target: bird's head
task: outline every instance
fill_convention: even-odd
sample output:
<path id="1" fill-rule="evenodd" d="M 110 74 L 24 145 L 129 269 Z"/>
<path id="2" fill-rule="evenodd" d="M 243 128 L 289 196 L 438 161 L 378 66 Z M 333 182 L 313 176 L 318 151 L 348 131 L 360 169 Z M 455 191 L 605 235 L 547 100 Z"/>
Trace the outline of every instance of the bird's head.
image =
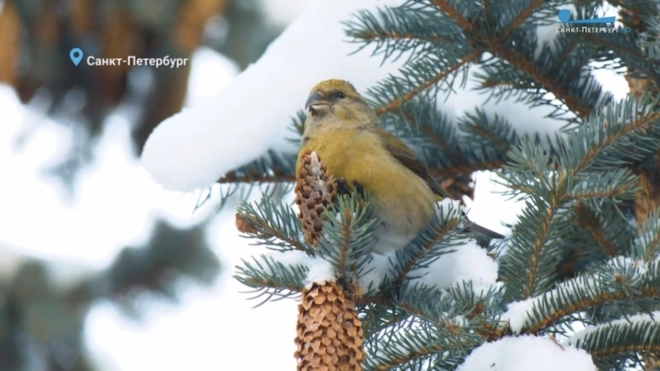
<path id="1" fill-rule="evenodd" d="M 349 82 L 343 80 L 331 79 L 319 83 L 313 87 L 311 91 L 305 106 L 309 113 L 305 125 L 305 131 L 308 132 L 323 128 L 328 129 L 344 127 L 364 127 L 376 124 L 377 119 L 375 114 L 367 102 L 356 90 Z"/>

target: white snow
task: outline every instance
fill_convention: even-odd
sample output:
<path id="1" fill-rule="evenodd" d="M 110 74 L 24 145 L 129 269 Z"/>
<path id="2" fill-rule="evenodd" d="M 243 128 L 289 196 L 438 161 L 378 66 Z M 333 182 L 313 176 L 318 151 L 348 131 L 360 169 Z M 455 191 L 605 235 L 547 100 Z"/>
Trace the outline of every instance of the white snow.
<path id="1" fill-rule="evenodd" d="M 269 251 L 268 253 L 261 256 L 261 260 L 266 260 L 270 262 L 276 262 L 291 267 L 301 265 L 308 268 L 308 272 L 304 284 L 308 289 L 312 283 L 333 282 L 336 280 L 334 269 L 331 263 L 319 257 L 313 257 L 306 254 L 305 252 L 296 250 L 291 251 L 282 252 L 276 251 Z M 262 265 L 264 269 L 268 269 L 268 265 Z"/>
<path id="2" fill-rule="evenodd" d="M 592 360 L 591 356 L 584 350 L 559 345 L 551 339 L 532 336 L 520 336 L 518 337 L 507 337 L 490 343 L 486 343 L 476 348 L 457 369 L 457 371 L 527 371 L 531 370 L 538 371 L 561 371 L 565 370 L 578 371 L 596 371 L 597 369 Z"/>
<path id="3" fill-rule="evenodd" d="M 558 35 L 556 31 L 557 24 L 549 24 L 547 25 L 542 25 L 537 27 L 536 32 L 537 40 L 537 44 L 534 57 L 537 58 L 540 56 L 542 51 L 547 48 L 551 48 L 554 50 L 556 46 L 555 41 L 555 36 Z"/>
<path id="4" fill-rule="evenodd" d="M 471 65 L 467 72 L 460 70 L 454 79 L 458 82 L 465 80 L 465 86 L 461 87 L 457 82 L 450 95 L 439 93 L 437 99 L 438 108 L 447 118 L 451 122 L 456 122 L 470 114 L 474 114 L 478 108 L 492 121 L 497 117 L 502 118 L 515 129 L 519 136 L 530 135 L 538 133 L 543 139 L 547 133 L 553 136 L 566 123 L 548 116 L 553 113 L 554 107 L 544 106 L 531 107 L 523 101 L 517 101 L 516 93 L 509 97 L 504 97 L 498 100 L 490 99 L 490 92 L 475 89 L 480 88 L 480 81 L 476 76 L 485 74 L 482 68 L 478 65 Z"/>
<path id="5" fill-rule="evenodd" d="M 190 86 L 198 93 L 190 99 L 202 99 L 183 112 L 163 122 L 149 139 L 142 162 L 153 178 L 165 187 L 186 191 L 211 185 L 223 173 L 260 156 L 269 148 L 286 150 L 287 127 L 293 114 L 301 108 L 311 86 L 324 78 L 343 78 L 349 80 L 362 92 L 394 70 L 397 63 L 380 66 L 380 58 L 369 58 L 369 49 L 350 57 L 355 45 L 339 42 L 344 38 L 339 20 L 346 20 L 357 8 L 399 3 L 403 1 L 310 0 L 312 6 L 269 49 L 261 60 L 244 72 L 230 86 L 217 81 L 232 77 L 236 70 L 194 67 Z M 223 214 L 210 229 L 214 246 L 225 266 L 220 281 L 211 292 L 197 288 L 184 292 L 181 306 L 154 304 L 143 323 L 130 322 L 108 303 L 96 304 L 86 322 L 85 338 L 96 356 L 104 358 L 99 366 L 110 370 L 130 370 L 156 368 L 164 370 L 192 368 L 199 370 L 224 369 L 291 369 L 295 363 L 291 355 L 294 347 L 287 334 L 295 328 L 296 303 L 292 301 L 273 302 L 255 310 L 249 309 L 255 304 L 237 293 L 246 288 L 231 278 L 232 266 L 259 250 L 237 237 L 231 212 Z M 179 215 L 190 216 L 190 203 L 180 202 L 180 195 L 165 194 L 127 157 L 128 151 L 115 143 L 127 143 L 127 130 L 123 122 L 111 127 L 99 151 L 105 157 L 79 183 L 80 199 L 75 205 L 64 205 L 43 176 L 35 176 L 35 166 L 62 149 L 51 145 L 68 139 L 55 129 L 42 138 L 34 139 L 27 154 L 16 155 L 4 130 L 13 125 L 25 128 L 14 108 L 19 106 L 14 96 L 6 103 L 8 89 L 0 87 L 0 104 L 3 108 L 0 141 L 0 167 L 11 182 L 3 182 L 0 194 L 1 214 L 11 222 L 2 232 L 2 243 L 21 247 L 21 252 L 48 259 L 65 256 L 98 267 L 105 266 L 124 244 L 138 242 L 147 235 L 155 209 L 177 207 Z M 542 117 L 547 111 L 506 100 L 498 105 L 484 102 L 487 96 L 458 88 L 457 92 L 441 104 L 442 110 L 452 118 L 460 117 L 478 107 L 507 118 L 520 132 L 556 131 L 558 123 Z M 448 270 L 422 279 L 447 288 L 465 279 L 489 285 L 495 282 L 496 263 L 472 244 L 440 259 L 434 267 Z M 522 354 L 515 353 L 513 347 L 497 345 L 505 340 L 479 347 L 466 362 L 462 370 L 506 370 L 499 356 L 526 361 L 551 344 L 530 347 L 527 340 L 521 342 Z M 303 261 L 311 268 L 307 280 L 327 278 L 327 265 L 290 252 L 279 258 L 293 263 Z M 360 279 L 360 285 L 381 281 L 388 271 L 387 255 L 377 255 L 371 265 L 377 268 Z M 612 91 L 624 94 L 628 89 L 624 77 L 611 74 L 600 79 Z M 501 207 L 489 207 L 480 214 L 501 221 Z M 245 349 L 261 349 L 264 357 L 249 357 Z M 0 259 L 4 275 L 10 272 L 10 259 Z M 489 195 L 474 205 L 473 213 L 495 196 Z M 195 344 L 182 344 L 178 339 L 187 337 L 199 339 Z M 544 366 L 553 364 L 554 359 L 537 358 Z M 483 367 L 469 368 L 478 361 L 483 353 Z M 537 362 L 525 369 L 542 370 Z M 484 225 L 482 220 L 470 214 L 472 220 Z M 229 350 L 218 358 L 217 349 Z M 481 351 L 496 347 L 496 354 Z M 573 361 L 568 369 L 582 371 L 572 366 L 580 362 Z M 508 202 L 509 211 L 516 208 Z M 476 86 L 471 80 L 467 88 Z M 40 233 L 32 233 L 37 225 Z"/>
<path id="6" fill-rule="evenodd" d="M 351 81 L 361 93 L 390 74 L 397 75 L 397 70 L 407 58 L 402 58 L 381 64 L 381 57 L 371 57 L 371 47 L 352 55 L 358 45 L 345 42 L 344 26 L 341 22 L 350 19 L 357 10 L 400 5 L 404 0 L 336 0 L 331 2 L 316 0 L 273 42 L 259 60 L 239 75 L 231 85 L 216 95 L 204 98 L 161 123 L 147 141 L 142 159 L 144 166 L 156 181 L 166 188 L 185 191 L 209 187 L 224 174 L 263 155 L 270 149 L 281 151 L 295 151 L 285 139 L 291 135 L 287 128 L 296 112 L 300 110 L 311 87 L 320 81 L 330 78 L 339 78 Z M 516 97 L 504 98 L 498 102 L 488 99 L 489 95 L 473 90 L 477 85 L 474 74 L 481 72 L 479 66 L 473 65 L 464 77 L 464 71 L 457 72 L 456 81 L 467 80 L 465 88 L 457 88 L 448 96 L 438 96 L 439 107 L 452 121 L 480 108 L 491 118 L 498 116 L 507 119 L 520 135 L 538 133 L 543 136 L 557 132 L 564 123 L 548 117 L 555 108 L 544 106 L 530 108 L 528 104 L 516 101 Z M 623 88 L 626 84 L 622 76 L 610 75 L 605 77 Z M 547 40 L 546 33 L 539 31 L 541 40 Z"/>
<path id="7" fill-rule="evenodd" d="M 575 345 L 580 341 L 584 340 L 586 336 L 602 328 L 613 327 L 629 324 L 649 324 L 657 323 L 660 319 L 660 311 L 654 311 L 649 314 L 645 313 L 641 314 L 631 315 L 626 318 L 611 321 L 607 323 L 588 327 L 571 335 L 568 340 L 568 344 Z M 651 329 L 651 326 L 646 326 L 645 329 Z"/>
<path id="8" fill-rule="evenodd" d="M 465 244 L 450 248 L 455 251 L 441 256 L 426 268 L 412 271 L 410 276 L 419 276 L 413 280 L 429 286 L 433 286 L 444 289 L 460 285 L 464 282 L 471 282 L 473 291 L 477 294 L 485 293 L 501 284 L 497 282 L 498 272 L 498 263 L 487 254 L 486 250 L 477 245 L 475 240 L 469 239 Z M 383 254 L 373 254 L 373 258 L 367 265 L 365 270 L 366 274 L 358 279 L 362 291 L 366 292 L 371 284 L 372 289 L 376 289 L 385 278 L 390 276 L 392 265 L 390 260 L 395 261 L 396 250 Z M 440 218 L 458 214 L 462 208 L 459 201 L 446 199 L 438 203 L 435 211 Z M 451 207 L 452 214 L 447 215 Z"/>
<path id="9" fill-rule="evenodd" d="M 71 134 L 65 134 L 62 125 L 38 115 L 19 103 L 12 90 L 0 85 L 0 106 L 3 110 L 0 128 L 0 167 L 5 181 L 0 182 L 0 218 L 9 224 L 0 232 L 0 245 L 15 246 L 23 254 L 57 262 L 69 261 L 68 266 L 86 265 L 92 268 L 104 268 L 117 252 L 117 248 L 140 244 L 149 236 L 154 216 L 165 216 L 169 219 L 178 212 L 164 211 L 179 208 L 176 223 L 186 225 L 194 224 L 207 216 L 208 208 L 192 216 L 190 203 L 180 203 L 171 208 L 173 201 L 181 200 L 181 194 L 162 191 L 136 163 L 130 152 L 130 130 L 128 122 L 116 116 L 110 117 L 94 153 L 96 161 L 80 173 L 74 186 L 75 196 L 71 201 L 64 198 L 60 183 L 42 172 L 66 154 Z M 92 250 L 81 253 L 78 246 L 95 246 Z M 99 219 L 99 212 L 103 212 L 103 219 Z M 70 268 L 62 274 L 75 270 Z M 34 233 L 37 225 L 39 233 Z"/>
<path id="10" fill-rule="evenodd" d="M 435 286 L 441 289 L 447 289 L 454 285 L 464 282 L 472 282 L 473 291 L 478 294 L 488 292 L 488 290 L 498 285 L 497 281 L 498 264 L 487 253 L 484 249 L 477 245 L 476 241 L 471 239 L 464 244 L 453 248 L 455 252 L 448 253 L 441 256 L 428 267 L 422 270 L 415 270 L 410 273 L 414 276 L 422 275 L 414 280 L 429 286 Z"/>
<path id="11" fill-rule="evenodd" d="M 518 220 L 518 216 L 525 204 L 504 194 L 509 190 L 505 185 L 495 182 L 502 179 L 495 173 L 488 171 L 473 172 L 474 188 L 473 200 L 466 196 L 462 197 L 465 204 L 464 211 L 471 221 L 491 230 L 506 235 L 510 235 L 510 229 L 504 225 L 506 224 L 514 225 Z"/>
<path id="12" fill-rule="evenodd" d="M 315 153 L 314 151 L 310 153 L 311 163 L 311 174 L 318 178 L 320 175 L 321 167 L 321 163 L 316 152 Z"/>
<path id="13" fill-rule="evenodd" d="M 284 252 L 276 251 L 269 251 L 261 257 L 284 265 L 292 266 L 299 265 L 308 265 L 311 261 L 311 257 L 304 252 L 299 250 L 293 250 Z"/>
<path id="14" fill-rule="evenodd" d="M 454 86 L 454 91 L 448 96 L 440 94 L 438 98 L 438 108 L 447 116 L 450 121 L 463 117 L 469 113 L 474 113 L 477 108 L 486 113 L 487 117 L 493 119 L 497 116 L 506 120 L 520 136 L 538 134 L 543 138 L 548 134 L 552 139 L 565 123 L 550 117 L 554 110 L 552 106 L 543 106 L 531 107 L 523 101 L 517 101 L 515 95 L 497 100 L 493 99 L 489 100 L 490 93 L 473 90 L 479 86 L 476 74 L 483 74 L 483 70 L 477 65 L 471 65 L 466 76 L 462 69 L 456 76 L 456 81 L 466 80 L 465 87 Z M 589 72 L 603 85 L 605 91 L 612 93 L 617 100 L 623 98 L 629 90 L 625 77 L 613 71 L 606 69 L 604 70 L 593 70 Z M 555 24 L 544 25 L 537 28 L 537 37 L 539 43 L 534 53 L 538 56 L 544 48 L 555 48 L 554 39 L 559 21 Z M 617 12 L 615 8 L 605 6 L 605 10 L 608 15 Z M 544 98 L 550 100 L 554 99 L 554 94 L 548 93 Z M 574 5 L 567 5 L 559 8 L 574 9 Z M 562 118 L 572 118 L 572 115 L 568 114 Z"/>
<path id="15" fill-rule="evenodd" d="M 306 288 L 310 288 L 313 283 L 317 283 L 332 282 L 336 281 L 333 265 L 327 261 L 318 257 L 310 258 L 310 264 L 308 264 L 309 271 L 308 272 L 305 283 Z"/>
<path id="16" fill-rule="evenodd" d="M 535 51 L 535 58 L 538 58 L 544 48 L 552 48 L 554 52 L 556 46 L 555 41 L 555 37 L 559 34 L 556 30 L 560 24 L 556 15 L 551 19 L 555 22 L 552 22 L 538 26 L 536 29 L 537 43 L 538 41 L 537 47 Z M 564 5 L 558 6 L 558 9 L 565 9 L 571 11 L 573 14 L 575 11 L 575 6 L 572 4 L 566 4 Z"/>
<path id="17" fill-rule="evenodd" d="M 247 288 L 231 276 L 236 272 L 233 267 L 257 252 L 271 253 L 263 247 L 250 245 L 251 241 L 239 236 L 233 223 L 235 211 L 226 210 L 214 221 L 208 231 L 209 239 L 223 266 L 218 282 L 212 288 L 190 287 L 183 291 L 179 305 L 156 302 L 144 303 L 144 320 L 138 322 L 126 317 L 109 303 L 101 301 L 95 305 L 85 323 L 85 339 L 98 363 L 98 369 L 106 371 L 159 370 L 167 371 L 182 370 L 210 371 L 215 370 L 286 370 L 295 369 L 295 360 L 292 355 L 295 349 L 292 338 L 297 316 L 297 300 L 271 301 L 257 308 L 253 307 L 263 299 L 247 300 L 252 296 L 245 293 Z M 250 349 L 260 349 L 260 357 L 253 357 Z M 181 342 L 182 338 L 195 338 L 195 342 Z M 296 259 L 290 256 L 294 264 Z"/>
<path id="18" fill-rule="evenodd" d="M 197 101 L 205 98 L 215 96 L 230 85 L 235 77 L 240 73 L 240 68 L 236 63 L 220 54 L 208 47 L 199 47 L 192 55 L 190 60 L 191 66 L 190 75 L 188 81 L 188 93 L 186 97 L 185 105 L 188 106 Z"/>
<path id="19" fill-rule="evenodd" d="M 609 260 L 606 264 L 615 267 L 619 267 L 624 268 L 626 272 L 633 272 L 633 278 L 636 278 L 646 273 L 648 268 L 647 263 L 643 260 L 639 259 L 635 259 L 628 257 L 622 256 L 618 256 Z"/>
<path id="20" fill-rule="evenodd" d="M 538 305 L 538 298 L 532 298 L 511 303 L 508 306 L 507 312 L 504 313 L 501 318 L 502 321 L 508 321 L 513 333 L 516 334 L 520 333 L 523 327 L 529 320 L 529 313 L 533 313 L 534 305 Z"/>
<path id="21" fill-rule="evenodd" d="M 209 187 L 224 174 L 265 154 L 271 148 L 294 151 L 285 139 L 290 135 L 288 128 L 296 112 L 301 109 L 311 88 L 320 81 L 332 78 L 349 79 L 358 90 L 363 91 L 390 73 L 394 73 L 405 58 L 395 63 L 382 63 L 381 58 L 370 56 L 373 49 L 367 48 L 356 54 L 347 56 L 357 49 L 357 45 L 345 42 L 343 22 L 360 9 L 374 9 L 378 5 L 399 4 L 401 0 L 335 0 L 331 2 L 316 0 L 271 44 L 260 59 L 237 77 L 232 84 L 217 95 L 205 98 L 162 122 L 149 137 L 142 155 L 143 166 L 164 188 L 186 191 Z"/>
<path id="22" fill-rule="evenodd" d="M 461 212 L 462 208 L 461 202 L 457 200 L 453 200 L 448 198 L 446 198 L 436 204 L 435 212 L 437 217 L 441 220 L 444 220 L 448 218 L 455 218 L 459 216 Z"/>
<path id="23" fill-rule="evenodd" d="M 19 268 L 21 263 L 25 260 L 25 257 L 17 251 L 17 248 L 11 249 L 7 246 L 3 244 L 2 248 L 0 250 L 0 280 L 3 282 L 8 282 L 17 272 Z"/>
<path id="24" fill-rule="evenodd" d="M 379 292 L 378 288 L 385 278 L 391 275 L 390 274 L 392 265 L 390 260 L 394 261 L 396 253 L 396 251 L 392 251 L 382 254 L 373 254 L 371 260 L 367 262 L 362 276 L 358 277 L 358 284 L 364 293 L 368 293 L 370 288 L 375 293 Z"/>
<path id="25" fill-rule="evenodd" d="M 543 295 L 538 296 L 515 302 L 509 304 L 506 312 L 504 312 L 500 319 L 503 322 L 508 321 L 511 329 L 514 334 L 519 334 L 526 325 L 528 325 L 531 320 L 530 315 L 534 313 L 534 308 L 540 307 L 544 297 L 552 297 L 559 296 L 558 289 L 554 289 Z M 577 277 L 578 282 L 577 287 L 583 288 L 588 286 L 593 287 L 597 283 L 590 277 Z M 575 289 L 567 283 L 561 283 L 558 287 L 567 292 L 571 292 Z"/>
<path id="26" fill-rule="evenodd" d="M 510 326 L 513 333 L 518 334 L 527 325 L 530 320 L 530 314 L 534 313 L 534 308 L 540 306 L 544 298 L 561 297 L 560 290 L 565 293 L 572 293 L 576 287 L 583 289 L 587 287 L 594 287 L 600 285 L 592 277 L 586 276 L 578 276 L 575 279 L 561 283 L 556 288 L 549 291 L 543 295 L 537 296 L 520 301 L 509 303 L 507 311 L 501 316 L 501 321 L 509 321 Z M 607 264 L 617 268 L 619 271 L 632 273 L 633 278 L 645 273 L 647 268 L 644 262 L 639 261 L 626 257 L 619 256 L 609 260 Z M 548 300 L 549 305 L 553 305 L 554 300 Z M 578 283 L 573 285 L 574 281 Z"/>
<path id="27" fill-rule="evenodd" d="M 261 0 L 264 14 L 268 14 L 269 21 L 279 25 L 286 25 L 296 19 L 299 15 L 303 13 L 306 7 L 308 7 L 312 0 Z"/>

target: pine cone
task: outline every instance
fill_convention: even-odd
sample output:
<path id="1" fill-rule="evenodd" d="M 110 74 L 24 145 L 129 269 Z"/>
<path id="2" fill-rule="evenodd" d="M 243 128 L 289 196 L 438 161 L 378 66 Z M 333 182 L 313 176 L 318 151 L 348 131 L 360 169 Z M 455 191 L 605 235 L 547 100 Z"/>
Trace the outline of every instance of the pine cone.
<path id="1" fill-rule="evenodd" d="M 331 203 L 337 192 L 334 179 L 327 171 L 319 156 L 314 151 L 309 151 L 302 156 L 301 163 L 297 165 L 301 167 L 296 182 L 294 191 L 296 195 L 296 203 L 299 208 L 299 217 L 301 221 L 304 235 L 307 243 L 316 247 L 322 231 L 323 214 L 326 207 Z"/>
<path id="2" fill-rule="evenodd" d="M 355 371 L 362 370 L 362 363 L 364 356 L 362 349 L 363 331 L 353 301 L 345 297 L 339 287 L 334 282 L 325 282 L 323 283 L 313 283 L 311 288 L 303 290 L 298 316 L 296 344 L 297 350 L 294 355 L 298 361 L 297 370 L 302 371 L 320 370 L 329 371 Z"/>
<path id="3" fill-rule="evenodd" d="M 258 230 L 248 222 L 248 220 L 242 215 L 236 212 L 235 217 L 235 221 L 236 227 L 239 232 L 250 234 L 254 234 L 258 233 Z"/>

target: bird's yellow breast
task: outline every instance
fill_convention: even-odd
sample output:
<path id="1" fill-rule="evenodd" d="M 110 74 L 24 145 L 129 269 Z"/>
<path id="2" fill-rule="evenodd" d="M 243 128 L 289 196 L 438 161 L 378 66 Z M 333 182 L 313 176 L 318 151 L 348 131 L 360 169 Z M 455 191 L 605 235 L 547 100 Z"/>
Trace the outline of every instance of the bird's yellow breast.
<path id="1" fill-rule="evenodd" d="M 336 178 L 344 178 L 349 185 L 356 182 L 369 192 L 378 217 L 394 232 L 415 235 L 420 232 L 427 226 L 431 216 L 435 199 L 432 191 L 424 181 L 392 156 L 383 146 L 377 133 L 368 130 L 347 129 L 343 130 L 334 130 L 316 135 L 305 142 L 301 149 L 301 154 L 310 150 L 315 151 L 325 165 L 329 173 Z M 297 169 L 299 172 L 300 156 L 299 154 Z"/>

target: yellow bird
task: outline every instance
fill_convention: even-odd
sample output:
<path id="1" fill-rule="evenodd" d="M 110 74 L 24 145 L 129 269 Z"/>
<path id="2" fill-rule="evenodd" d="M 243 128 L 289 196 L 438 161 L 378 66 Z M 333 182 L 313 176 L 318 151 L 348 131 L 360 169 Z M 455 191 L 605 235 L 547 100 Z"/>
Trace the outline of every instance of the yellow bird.
<path id="1" fill-rule="evenodd" d="M 314 150 L 324 163 L 328 172 L 336 178 L 343 178 L 348 185 L 358 185 L 368 191 L 377 217 L 383 222 L 375 234 L 377 241 L 374 252 L 385 253 L 403 248 L 429 225 L 435 203 L 449 196 L 429 173 L 427 168 L 406 144 L 381 126 L 375 113 L 366 101 L 349 82 L 334 79 L 321 82 L 314 86 L 306 103 L 309 113 L 305 122 L 301 148 L 298 157 L 299 165 L 303 153 Z M 471 222 L 465 218 L 465 229 L 473 234 L 478 241 L 486 241 L 504 236 Z M 301 171 L 298 165 L 295 170 Z"/>

